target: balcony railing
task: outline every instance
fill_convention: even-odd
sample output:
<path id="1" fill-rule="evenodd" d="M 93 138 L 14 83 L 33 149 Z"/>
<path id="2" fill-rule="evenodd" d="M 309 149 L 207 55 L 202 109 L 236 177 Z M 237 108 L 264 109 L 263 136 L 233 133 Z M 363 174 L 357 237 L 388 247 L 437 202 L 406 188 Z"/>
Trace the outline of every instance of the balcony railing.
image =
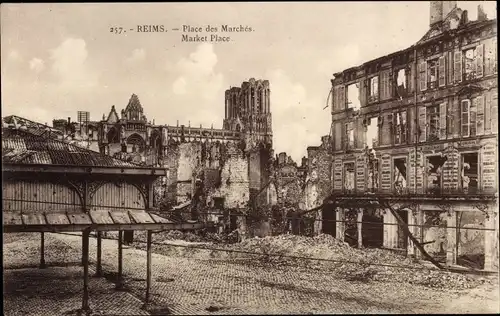
<path id="1" fill-rule="evenodd" d="M 417 188 L 415 192 L 415 187 L 401 187 L 390 190 L 383 190 L 380 188 L 366 188 L 363 190 L 349 189 L 343 188 L 339 190 L 333 190 L 334 192 L 343 194 L 344 195 L 351 195 L 378 194 L 399 196 L 416 195 L 422 195 L 431 197 L 442 196 L 475 196 L 482 195 L 489 196 L 494 195 L 497 191 L 492 189 L 488 189 L 470 188 L 466 189 L 456 188 L 452 189 L 448 188 L 428 188 L 430 189 Z"/>

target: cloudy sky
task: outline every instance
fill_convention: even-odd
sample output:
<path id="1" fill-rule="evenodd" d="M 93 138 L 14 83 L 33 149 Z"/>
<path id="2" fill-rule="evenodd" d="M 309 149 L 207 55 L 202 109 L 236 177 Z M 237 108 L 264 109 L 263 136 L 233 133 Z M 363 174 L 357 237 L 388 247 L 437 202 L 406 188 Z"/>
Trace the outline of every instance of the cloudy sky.
<path id="1" fill-rule="evenodd" d="M 320 136 L 329 134 L 330 124 L 329 108 L 324 110 L 333 73 L 409 46 L 421 38 L 428 29 L 429 2 L 380 2 L 278 3 L 245 3 L 79 4 L 1 4 L 1 40 L 2 116 L 13 114 L 49 124 L 55 118 L 75 117 L 78 110 L 89 110 L 92 120 L 100 120 L 113 104 L 120 110 L 125 107 L 131 94 L 137 94 L 143 105 L 147 118 L 158 124 L 185 124 L 221 127 L 224 114 L 224 91 L 231 86 L 238 86 L 250 77 L 268 79 L 271 85 L 271 108 L 273 119 L 275 152 L 287 151 L 297 162 L 306 152 L 306 147 L 320 144 Z M 181 43 L 181 32 L 171 30 L 186 25 L 205 28 L 208 24 L 220 28 L 221 24 L 251 26 L 254 32 L 229 34 L 233 40 L 226 43 Z M 168 33 L 137 33 L 137 25 L 165 25 Z M 470 19 L 476 19 L 478 2 L 459 2 L 459 7 L 469 10 Z M 482 2 L 489 17 L 496 15 L 495 2 Z M 110 33 L 110 27 L 122 27 L 128 32 L 120 34 Z"/>

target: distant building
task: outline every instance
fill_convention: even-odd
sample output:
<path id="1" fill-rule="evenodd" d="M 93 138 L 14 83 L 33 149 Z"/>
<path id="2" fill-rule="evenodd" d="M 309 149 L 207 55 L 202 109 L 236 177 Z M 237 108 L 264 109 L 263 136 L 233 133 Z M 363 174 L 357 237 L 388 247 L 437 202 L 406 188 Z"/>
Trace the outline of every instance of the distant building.
<path id="1" fill-rule="evenodd" d="M 174 204 L 182 203 L 190 199 L 204 206 L 222 205 L 230 209 L 245 209 L 251 200 L 266 205 L 266 195 L 260 192 L 269 178 L 269 162 L 272 155 L 272 132 L 269 91 L 269 81 L 252 79 L 242 84 L 241 88 L 232 88 L 226 91 L 224 129 L 215 129 L 211 127 L 184 125 L 171 126 L 154 124 L 146 118 L 143 107 L 137 95 L 133 94 L 125 108 L 118 113 L 114 105 L 98 126 L 97 139 L 99 150 L 104 153 L 140 164 L 165 167 L 168 171 L 159 194 L 159 199 Z"/>

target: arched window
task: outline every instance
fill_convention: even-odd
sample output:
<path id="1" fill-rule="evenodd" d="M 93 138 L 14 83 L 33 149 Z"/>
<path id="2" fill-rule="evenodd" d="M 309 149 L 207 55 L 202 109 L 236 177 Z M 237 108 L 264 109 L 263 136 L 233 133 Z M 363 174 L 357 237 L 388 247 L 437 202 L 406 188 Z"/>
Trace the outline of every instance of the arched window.
<path id="1" fill-rule="evenodd" d="M 161 138 L 160 133 L 156 130 L 154 130 L 151 135 L 150 142 L 151 147 L 155 149 L 159 149 L 161 144 Z"/>
<path id="2" fill-rule="evenodd" d="M 251 90 L 251 107 L 252 111 L 255 110 L 255 90 L 253 87 Z"/>
<path id="3" fill-rule="evenodd" d="M 139 135 L 135 133 L 128 137 L 126 143 L 127 141 L 127 144 L 135 146 L 136 150 L 137 150 L 140 152 L 142 152 L 144 150 L 145 146 L 145 142 L 143 138 Z"/>
<path id="4" fill-rule="evenodd" d="M 264 102 L 263 91 L 264 90 L 260 89 L 258 91 L 258 107 L 259 113 L 263 113 L 264 111 L 263 104 Z"/>

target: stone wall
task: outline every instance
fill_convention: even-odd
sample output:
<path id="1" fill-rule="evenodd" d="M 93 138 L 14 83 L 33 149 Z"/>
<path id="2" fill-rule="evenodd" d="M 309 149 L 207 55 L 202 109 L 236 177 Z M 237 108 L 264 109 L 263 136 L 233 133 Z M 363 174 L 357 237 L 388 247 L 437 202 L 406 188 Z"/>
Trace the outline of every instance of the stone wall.
<path id="1" fill-rule="evenodd" d="M 161 164 L 168 169 L 166 182 L 160 185 L 166 186 L 166 192 L 162 202 L 172 205 L 178 204 L 191 199 L 194 194 L 194 182 L 198 179 L 203 182 L 203 199 L 209 206 L 213 205 L 213 198 L 224 198 L 224 208 L 242 208 L 247 206 L 249 194 L 248 160 L 237 142 L 204 142 L 194 141 L 192 142 L 180 143 L 174 142 L 168 145 L 165 156 Z"/>

